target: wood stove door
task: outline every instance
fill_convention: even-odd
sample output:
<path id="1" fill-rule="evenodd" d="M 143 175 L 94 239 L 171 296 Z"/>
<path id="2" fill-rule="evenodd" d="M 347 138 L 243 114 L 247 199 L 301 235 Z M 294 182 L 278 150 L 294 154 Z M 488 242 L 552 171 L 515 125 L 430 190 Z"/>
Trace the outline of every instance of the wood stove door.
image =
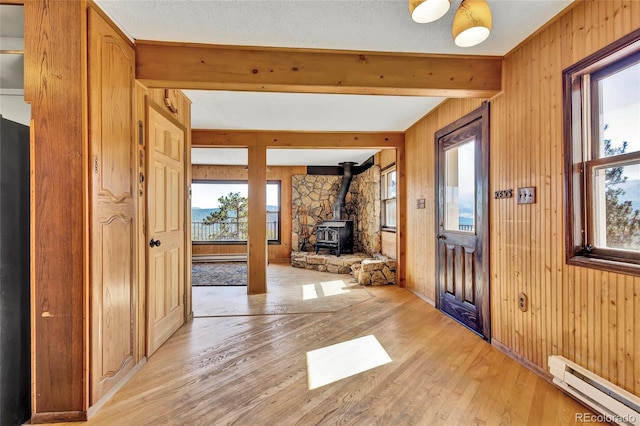
<path id="1" fill-rule="evenodd" d="M 488 107 L 484 107 L 436 133 L 437 143 L 436 157 L 438 190 L 437 203 L 437 260 L 436 264 L 437 304 L 442 311 L 488 340 L 490 335 L 488 268 L 487 190 L 488 170 Z M 486 116 L 482 113 L 487 110 Z"/>

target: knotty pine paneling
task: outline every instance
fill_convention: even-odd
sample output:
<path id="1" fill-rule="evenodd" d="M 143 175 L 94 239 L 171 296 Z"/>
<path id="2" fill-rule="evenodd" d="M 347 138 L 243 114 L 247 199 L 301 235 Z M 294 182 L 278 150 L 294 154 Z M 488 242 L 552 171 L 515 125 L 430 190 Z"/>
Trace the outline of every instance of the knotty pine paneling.
<path id="1" fill-rule="evenodd" d="M 640 284 L 640 278 L 615 273 L 564 265 L 564 222 L 562 112 L 561 70 L 640 27 L 640 1 L 581 1 L 505 57 L 503 73 L 503 93 L 491 100 L 490 191 L 528 186 L 537 187 L 537 202 L 532 205 L 517 205 L 514 199 L 490 200 L 490 238 L 492 337 L 519 357 L 546 370 L 548 354 L 560 354 L 634 393 L 640 394 Z M 450 100 L 410 128 L 406 135 L 407 163 L 407 230 L 407 286 L 431 299 L 435 297 L 434 266 L 435 251 L 433 212 L 429 209 L 415 210 L 415 199 L 427 197 L 427 206 L 433 206 L 434 175 L 433 170 L 434 132 L 478 106 L 481 100 Z M 525 292 L 529 298 L 529 310 L 522 313 L 517 307 L 518 292 Z"/>
<path id="2" fill-rule="evenodd" d="M 268 245 L 269 260 L 273 262 L 286 262 L 290 260 L 291 246 L 291 188 L 292 176 L 298 174 L 306 174 L 306 167 L 301 166 L 291 167 L 269 166 L 267 170 L 267 180 L 279 180 L 281 184 L 281 243 Z M 197 180 L 247 180 L 249 171 L 243 166 L 226 166 L 192 165 L 192 179 Z M 193 244 L 192 249 L 194 255 L 205 254 L 247 254 L 247 245 L 211 245 Z"/>

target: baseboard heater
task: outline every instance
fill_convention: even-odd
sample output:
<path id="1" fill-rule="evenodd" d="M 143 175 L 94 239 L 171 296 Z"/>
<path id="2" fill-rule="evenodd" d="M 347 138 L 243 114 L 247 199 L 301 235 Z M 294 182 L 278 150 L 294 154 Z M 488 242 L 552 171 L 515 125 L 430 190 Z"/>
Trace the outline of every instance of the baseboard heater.
<path id="1" fill-rule="evenodd" d="M 243 261 L 247 261 L 247 254 L 226 254 L 224 255 L 192 255 L 192 262 L 227 262 L 231 261 L 232 262 L 236 261 L 240 262 Z"/>
<path id="2" fill-rule="evenodd" d="M 572 362 L 562 356 L 551 355 L 548 362 L 549 369 L 553 376 L 553 382 L 573 396 L 602 415 L 600 420 L 621 425 L 629 425 L 640 426 L 640 398 Z"/>

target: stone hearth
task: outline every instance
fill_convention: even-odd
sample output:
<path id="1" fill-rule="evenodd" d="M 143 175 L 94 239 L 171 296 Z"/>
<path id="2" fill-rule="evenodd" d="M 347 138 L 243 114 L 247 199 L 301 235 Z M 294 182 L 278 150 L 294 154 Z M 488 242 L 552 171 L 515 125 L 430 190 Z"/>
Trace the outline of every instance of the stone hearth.
<path id="1" fill-rule="evenodd" d="M 352 265 L 351 267 L 354 277 L 360 285 L 371 285 L 375 286 L 380 285 L 395 284 L 396 270 L 396 261 L 385 256 L 379 255 L 374 259 L 364 259 L 361 263 Z"/>
<path id="2" fill-rule="evenodd" d="M 334 255 L 326 254 L 317 254 L 306 252 L 293 252 L 291 255 L 291 265 L 295 267 L 340 274 L 350 274 L 352 271 L 351 266 L 355 264 L 359 264 L 365 259 L 370 259 L 370 256 L 363 253 L 347 254 L 343 254 L 338 257 Z"/>
<path id="3" fill-rule="evenodd" d="M 304 252 L 292 252 L 291 257 L 291 263 L 292 267 L 308 269 L 339 274 L 352 274 L 356 281 L 361 285 L 382 285 L 395 284 L 395 280 L 396 264 L 395 260 L 379 254 L 373 258 L 363 253 L 348 254 L 338 257 L 334 255 L 326 254 L 315 254 Z"/>

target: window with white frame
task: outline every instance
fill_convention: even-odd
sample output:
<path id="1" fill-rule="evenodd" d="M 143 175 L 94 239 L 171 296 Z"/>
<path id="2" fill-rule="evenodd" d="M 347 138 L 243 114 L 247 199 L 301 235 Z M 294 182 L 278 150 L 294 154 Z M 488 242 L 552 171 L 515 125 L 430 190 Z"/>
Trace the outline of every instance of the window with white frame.
<path id="1" fill-rule="evenodd" d="M 381 171 L 381 224 L 384 229 L 396 229 L 396 179 L 397 177 L 395 165 L 393 165 Z"/>
<path id="2" fill-rule="evenodd" d="M 640 30 L 598 52 L 564 71 L 565 157 L 566 162 L 567 262 L 604 269 L 640 273 Z"/>

